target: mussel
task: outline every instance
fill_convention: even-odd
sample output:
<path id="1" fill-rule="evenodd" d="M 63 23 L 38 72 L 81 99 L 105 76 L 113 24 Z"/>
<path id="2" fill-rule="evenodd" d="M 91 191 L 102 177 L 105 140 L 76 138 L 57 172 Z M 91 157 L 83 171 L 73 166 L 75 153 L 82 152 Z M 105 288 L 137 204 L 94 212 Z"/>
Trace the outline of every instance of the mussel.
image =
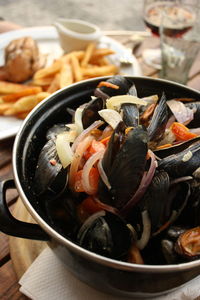
<path id="1" fill-rule="evenodd" d="M 193 110 L 194 114 L 194 116 L 193 120 L 190 121 L 188 125 L 189 128 L 196 128 L 200 127 L 200 101 L 195 101 L 197 102 L 192 102 L 184 104 L 187 105 L 185 106 Z"/>
<path id="2" fill-rule="evenodd" d="M 98 195 L 100 200 L 118 209 L 120 209 L 130 200 L 134 193 L 137 189 L 142 178 L 146 163 L 147 147 L 147 142 L 148 140 L 146 131 L 142 127 L 138 127 L 129 130 L 126 135 L 126 129 L 121 121 L 118 125 L 112 135 L 102 161 L 102 165 L 104 170 L 106 174 L 111 187 L 110 190 L 101 180 L 99 186 Z"/>
<path id="3" fill-rule="evenodd" d="M 200 167 L 199 159 L 200 151 L 200 136 L 190 135 L 190 140 L 179 140 L 171 126 L 176 118 L 174 111 L 167 101 L 165 90 L 160 96 L 154 95 L 142 99 L 137 98 L 137 90 L 133 82 L 126 78 L 118 75 L 100 83 L 90 101 L 78 107 L 76 111 L 72 111 L 72 125 L 58 124 L 48 130 L 45 144 L 40 153 L 35 174 L 35 193 L 44 209 L 48 223 L 60 233 L 85 249 L 110 258 L 137 263 L 153 264 L 180 263 L 195 259 L 200 257 Z M 184 104 L 194 111 L 194 120 L 189 123 L 190 128 L 199 124 L 197 116 L 200 110 L 198 102 Z M 66 149 L 68 159 L 71 154 L 69 164 L 64 164 L 60 149 Z M 69 133 L 73 133 L 73 139 L 64 140 Z M 122 97 L 109 98 L 118 95 L 126 95 Z M 62 133 L 69 130 L 73 130 L 66 133 Z M 167 132 L 171 132 L 170 138 Z"/>
<path id="4" fill-rule="evenodd" d="M 163 93 L 156 108 L 154 112 L 151 120 L 149 125 L 147 129 L 150 142 L 151 141 L 156 142 L 160 140 L 161 140 L 162 136 L 163 136 L 168 119 L 168 108 L 166 102 L 166 95 Z"/>
<path id="5" fill-rule="evenodd" d="M 63 168 L 58 156 L 56 149 L 55 140 L 58 134 L 69 130 L 68 126 L 61 124 L 57 124 L 59 125 L 55 125 L 48 130 L 46 135 L 47 141 L 43 147 L 39 155 L 38 161 L 35 172 L 35 193 L 40 197 L 42 196 L 43 199 L 51 197 L 51 198 L 55 198 L 59 196 L 63 192 L 66 187 L 67 183 L 67 169 Z"/>
<path id="6" fill-rule="evenodd" d="M 104 100 L 101 98 L 95 98 L 93 99 L 85 105 L 85 106 L 82 113 L 82 121 L 83 127 L 84 129 L 90 126 L 95 121 L 100 119 L 98 112 L 99 111 L 103 109 L 105 105 Z"/>
<path id="7" fill-rule="evenodd" d="M 183 176 L 192 175 L 194 171 L 198 169 L 200 165 L 199 161 L 200 149 L 200 141 L 197 141 L 191 145 L 186 149 L 176 154 L 170 155 L 163 159 L 158 162 L 158 168 L 161 169 L 165 170 L 171 177 L 181 177 Z"/>
<path id="8" fill-rule="evenodd" d="M 77 240 L 78 244 L 88 250 L 96 253 L 110 258 L 121 259 L 125 258 L 131 245 L 131 233 L 124 220 L 117 215 L 110 213 L 111 212 L 100 211 L 87 219 L 80 229 L 77 236 Z"/>
<path id="9" fill-rule="evenodd" d="M 114 88 L 106 86 L 98 87 L 95 89 L 94 94 L 97 97 L 99 97 L 105 100 L 110 97 L 113 96 L 119 95 L 123 95 L 127 94 L 133 83 L 124 77 L 119 75 L 117 75 L 107 80 L 107 83 L 110 83 L 118 87 L 119 88 Z"/>
<path id="10" fill-rule="evenodd" d="M 124 122 L 127 127 L 138 127 L 139 125 L 139 110 L 137 106 L 138 105 L 132 104 L 128 104 L 126 103 L 121 105 L 121 111 L 122 117 Z"/>
<path id="11" fill-rule="evenodd" d="M 175 251 L 180 255 L 184 257 L 189 260 L 191 260 L 196 259 L 200 257 L 200 226 L 193 228 L 187 230 L 179 236 L 176 242 L 175 247 Z"/>

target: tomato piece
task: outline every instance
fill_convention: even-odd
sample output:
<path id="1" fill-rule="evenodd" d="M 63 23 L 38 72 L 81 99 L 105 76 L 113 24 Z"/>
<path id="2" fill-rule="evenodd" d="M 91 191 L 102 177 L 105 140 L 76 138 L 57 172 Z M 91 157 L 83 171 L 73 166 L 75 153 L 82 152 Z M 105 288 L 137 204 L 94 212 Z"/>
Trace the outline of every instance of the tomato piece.
<path id="1" fill-rule="evenodd" d="M 96 167 L 92 167 L 89 174 L 89 178 L 90 186 L 91 186 L 93 190 L 97 192 L 98 189 L 99 175 L 100 177 L 98 169 Z"/>
<path id="2" fill-rule="evenodd" d="M 87 161 L 90 157 L 90 156 L 97 152 L 101 151 L 105 149 L 105 145 L 102 143 L 98 141 L 94 140 L 93 140 L 90 147 L 87 150 L 84 154 L 84 157 Z"/>
<path id="3" fill-rule="evenodd" d="M 103 139 L 99 141 L 104 145 L 105 145 L 106 148 L 111 136 L 108 136 Z"/>
<path id="4" fill-rule="evenodd" d="M 173 146 L 171 145 L 173 144 L 169 143 L 167 144 L 166 144 L 159 146 L 156 147 L 156 150 L 163 149 Z"/>
<path id="5" fill-rule="evenodd" d="M 170 127 L 172 131 L 176 137 L 177 140 L 180 141 L 185 141 L 191 139 L 198 136 L 196 135 L 198 134 L 195 134 L 191 132 L 190 132 L 188 128 L 182 124 L 177 122 L 175 122 L 170 126 L 172 127 Z"/>
<path id="6" fill-rule="evenodd" d="M 84 192 L 84 189 L 82 183 L 82 174 L 83 170 L 79 170 L 75 175 L 75 179 L 74 188 L 75 192 Z"/>
<path id="7" fill-rule="evenodd" d="M 93 190 L 97 191 L 98 187 L 99 176 L 99 172 L 97 168 L 93 167 L 92 167 L 89 174 L 89 181 L 91 186 Z M 84 188 L 82 184 L 82 176 L 83 170 L 79 170 L 75 175 L 75 179 L 74 188 L 75 192 L 85 192 Z"/>
<path id="8" fill-rule="evenodd" d="M 79 219 L 83 222 L 91 215 L 97 212 L 102 210 L 101 206 L 92 198 L 94 197 L 89 196 L 77 207 L 77 212 Z"/>
<path id="9" fill-rule="evenodd" d="M 100 87 L 106 87 L 115 89 L 119 89 L 120 87 L 119 86 L 109 82 L 105 81 L 101 81 L 98 85 L 97 87 L 99 88 Z"/>

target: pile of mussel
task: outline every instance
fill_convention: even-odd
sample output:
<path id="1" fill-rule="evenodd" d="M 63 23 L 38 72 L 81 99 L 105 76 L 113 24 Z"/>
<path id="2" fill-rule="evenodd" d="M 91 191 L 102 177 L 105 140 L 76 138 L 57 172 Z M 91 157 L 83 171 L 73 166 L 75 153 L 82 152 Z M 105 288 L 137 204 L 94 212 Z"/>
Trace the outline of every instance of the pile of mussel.
<path id="1" fill-rule="evenodd" d="M 164 91 L 160 97 L 153 95 L 143 98 L 138 98 L 136 89 L 133 83 L 121 76 L 115 76 L 105 81 L 100 82 L 89 102 L 82 105 L 75 110 L 69 109 L 72 119 L 71 124 L 56 124 L 46 132 L 47 141 L 40 153 L 35 173 L 35 192 L 44 207 L 50 225 L 63 235 L 88 250 L 107 257 L 128 262 L 142 264 L 171 264 L 185 262 L 196 259 L 200 257 L 200 118 L 200 103 L 195 99 L 167 99 Z"/>

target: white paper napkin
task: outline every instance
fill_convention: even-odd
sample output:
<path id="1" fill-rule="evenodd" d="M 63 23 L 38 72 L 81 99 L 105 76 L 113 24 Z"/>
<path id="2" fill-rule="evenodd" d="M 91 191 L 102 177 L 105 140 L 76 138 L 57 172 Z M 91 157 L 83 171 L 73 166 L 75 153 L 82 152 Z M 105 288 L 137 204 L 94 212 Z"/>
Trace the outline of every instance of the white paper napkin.
<path id="1" fill-rule="evenodd" d="M 21 278 L 19 282 L 21 286 L 20 291 L 30 298 L 34 300 L 97 300 L 124 300 L 124 298 L 114 297 L 110 295 L 107 295 L 96 290 L 83 283 L 74 277 L 60 261 L 48 246 L 37 258 Z M 200 300 L 200 275 L 182 287 L 174 292 L 161 297 L 157 297 L 156 300 Z"/>

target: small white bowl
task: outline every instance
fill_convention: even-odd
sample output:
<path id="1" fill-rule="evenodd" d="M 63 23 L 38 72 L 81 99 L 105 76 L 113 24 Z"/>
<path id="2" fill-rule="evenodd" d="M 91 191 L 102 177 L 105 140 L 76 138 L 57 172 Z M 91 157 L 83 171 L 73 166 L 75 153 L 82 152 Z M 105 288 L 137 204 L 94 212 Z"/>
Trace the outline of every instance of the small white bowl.
<path id="1" fill-rule="evenodd" d="M 74 19 L 66 19 L 62 18 L 57 20 L 54 24 L 58 32 L 61 46 L 65 52 L 68 52 L 76 50 L 84 50 L 89 43 L 92 42 L 97 42 L 101 36 L 102 35 L 101 31 L 98 26 L 95 25 L 85 21 Z"/>

